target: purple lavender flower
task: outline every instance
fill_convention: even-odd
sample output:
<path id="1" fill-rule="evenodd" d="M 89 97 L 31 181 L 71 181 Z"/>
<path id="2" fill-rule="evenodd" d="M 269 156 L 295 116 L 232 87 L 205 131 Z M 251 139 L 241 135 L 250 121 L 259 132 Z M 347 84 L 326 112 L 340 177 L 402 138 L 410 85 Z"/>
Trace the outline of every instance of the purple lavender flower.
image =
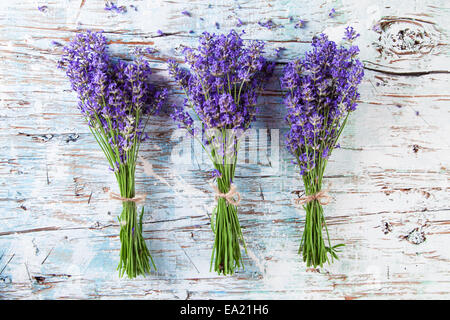
<path id="1" fill-rule="evenodd" d="M 361 35 L 355 31 L 353 27 L 349 26 L 347 26 L 346 29 L 345 34 L 343 38 L 343 39 L 351 42 L 357 38 Z"/>
<path id="2" fill-rule="evenodd" d="M 177 105 L 173 105 L 172 108 L 172 112 L 170 115 L 172 119 L 173 120 L 178 123 L 178 127 L 186 129 L 189 133 L 192 133 L 194 123 L 192 118 L 189 114 L 188 112 L 184 111 L 184 109 L 176 106 Z"/>
<path id="3" fill-rule="evenodd" d="M 373 25 L 372 30 L 378 33 L 381 33 L 382 31 L 381 24 L 379 23 L 375 23 L 377 24 Z"/>
<path id="4" fill-rule="evenodd" d="M 43 6 L 39 6 L 37 7 L 40 12 L 47 12 L 48 10 L 48 6 L 44 5 Z"/>
<path id="5" fill-rule="evenodd" d="M 53 40 L 51 42 L 52 45 L 58 47 L 62 47 L 63 46 L 60 42 Z"/>
<path id="6" fill-rule="evenodd" d="M 270 20 L 268 20 L 264 22 L 258 22 L 259 25 L 270 30 L 274 29 L 276 26 L 273 22 L 273 21 L 269 19 Z"/>
<path id="7" fill-rule="evenodd" d="M 242 20 L 239 18 L 237 18 L 238 22 L 237 21 L 236 27 L 241 27 L 243 24 Z"/>
<path id="8" fill-rule="evenodd" d="M 173 60 L 169 61 L 169 73 L 183 90 L 186 95 L 183 107 L 175 106 L 171 115 L 172 119 L 178 123 L 179 127 L 187 129 L 193 136 L 201 132 L 193 130 L 193 116 L 202 123 L 201 141 L 205 149 L 210 149 L 213 162 L 222 164 L 226 163 L 233 163 L 237 155 L 237 147 L 244 131 L 249 128 L 257 113 L 257 99 L 260 91 L 272 73 L 274 67 L 274 63 L 269 62 L 263 57 L 264 43 L 260 41 L 253 41 L 246 46 L 238 33 L 233 30 L 227 35 L 217 35 L 204 32 L 199 39 L 200 44 L 197 49 L 184 48 L 185 61 L 189 67 L 189 71 L 183 69 Z"/>
<path id="9" fill-rule="evenodd" d="M 88 31 L 83 34 L 78 34 L 64 49 L 64 54 L 60 62 L 60 66 L 65 69 L 73 90 L 77 93 L 79 100 L 79 108 L 93 131 L 102 135 L 120 160 L 120 164 L 126 164 L 128 159 L 135 150 L 137 143 L 145 140 L 146 136 L 144 132 L 146 122 L 145 117 L 159 112 L 167 95 L 167 89 L 159 90 L 149 82 L 151 70 L 147 61 L 141 56 L 133 63 L 127 63 L 121 60 L 112 60 L 107 53 L 107 41 L 101 32 L 94 32 Z"/>
<path id="10" fill-rule="evenodd" d="M 164 34 L 164 32 L 158 29 L 156 33 L 157 33 L 158 36 L 163 36 Z"/>
<path id="11" fill-rule="evenodd" d="M 149 47 L 144 47 L 146 48 L 140 47 L 135 47 L 131 50 L 131 54 L 132 54 L 138 57 L 142 57 L 146 55 L 147 54 L 153 54 L 157 52 L 157 50 L 153 48 Z"/>
<path id="12" fill-rule="evenodd" d="M 185 10 L 181 12 L 182 14 L 187 16 L 190 17 L 191 17 L 191 16 L 190 12 L 189 12 Z"/>
<path id="13" fill-rule="evenodd" d="M 216 169 L 215 169 L 211 172 L 211 176 L 214 178 L 220 178 L 222 175 L 220 171 Z"/>
<path id="14" fill-rule="evenodd" d="M 276 57 L 279 58 L 281 56 L 282 52 L 286 50 L 286 48 L 284 47 L 276 47 L 275 49 Z"/>
<path id="15" fill-rule="evenodd" d="M 254 41 L 245 46 L 238 33 L 232 31 L 227 35 L 217 35 L 204 32 L 199 39 L 200 44 L 197 49 L 185 48 L 183 52 L 190 71 L 181 69 L 174 60 L 169 60 L 169 73 L 177 83 L 187 94 L 184 106 L 186 110 L 192 109 L 201 122 L 208 128 L 223 128 L 230 129 L 237 128 L 248 129 L 256 114 L 256 102 L 259 90 L 270 76 L 275 65 L 267 61 L 262 55 L 264 51 L 264 43 L 260 41 Z M 185 119 L 180 114 L 179 109 L 175 109 L 176 118 Z"/>
<path id="16" fill-rule="evenodd" d="M 110 11 L 118 13 L 126 13 L 127 11 L 127 10 L 126 6 L 122 6 L 118 7 L 115 3 L 111 1 L 107 1 L 105 4 L 104 10 L 106 11 Z"/>
<path id="17" fill-rule="evenodd" d="M 336 12 L 334 8 L 333 7 L 329 13 L 329 17 L 334 17 L 334 16 Z"/>
<path id="18" fill-rule="evenodd" d="M 362 62 L 356 58 L 359 51 L 358 47 L 353 46 L 349 48 L 339 47 L 323 33 L 313 39 L 312 50 L 306 53 L 305 57 L 291 62 L 285 67 L 281 82 L 282 88 L 289 90 L 284 99 L 288 112 L 286 119 L 290 127 L 286 137 L 287 148 L 295 156 L 297 163 L 301 169 L 301 174 L 305 174 L 319 164 L 323 164 L 320 159 L 325 159 L 329 157 L 333 148 L 337 147 L 337 140 L 347 120 L 348 114 L 356 108 L 359 95 L 357 88 L 364 75 Z"/>
<path id="19" fill-rule="evenodd" d="M 299 28 L 303 28 L 305 26 L 306 22 L 305 20 L 299 19 L 297 23 L 295 24 L 294 28 L 298 29 Z"/>

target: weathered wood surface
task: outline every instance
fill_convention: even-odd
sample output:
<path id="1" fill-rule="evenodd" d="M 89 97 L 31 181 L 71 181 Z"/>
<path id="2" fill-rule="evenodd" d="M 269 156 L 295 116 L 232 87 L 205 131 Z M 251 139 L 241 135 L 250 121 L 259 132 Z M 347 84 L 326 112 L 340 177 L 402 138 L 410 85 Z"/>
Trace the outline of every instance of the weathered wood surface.
<path id="1" fill-rule="evenodd" d="M 129 299 L 257 299 L 450 298 L 449 240 L 450 116 L 450 60 L 449 33 L 450 7 L 448 1 L 393 1 L 371 0 L 323 1 L 232 1 L 120 1 L 116 4 L 128 6 L 127 14 L 104 12 L 104 1 L 19 1 L 7 0 L 0 3 L 0 286 L 0 299 Z M 278 76 L 284 62 L 307 51 L 312 35 L 324 31 L 335 37 L 350 23 L 361 33 L 359 44 L 366 69 L 359 108 L 352 116 L 341 140 L 342 148 L 335 151 L 328 166 L 326 182 L 335 201 L 325 208 L 332 241 L 346 244 L 339 261 L 316 272 L 306 269 L 297 253 L 304 217 L 303 212 L 292 206 L 293 190 L 302 186 L 283 146 L 284 121 L 279 84 L 275 78 L 262 100 L 262 113 L 255 125 L 259 143 L 252 137 L 237 169 L 236 183 L 243 196 L 240 208 L 240 218 L 249 251 L 245 258 L 245 268 L 232 277 L 221 277 L 208 271 L 212 238 L 208 215 L 214 204 L 210 188 L 207 184 L 210 166 L 196 151 L 177 157 L 183 136 L 167 117 L 155 118 L 151 127 L 152 140 L 144 145 L 142 155 L 153 164 L 154 176 L 147 176 L 138 168 L 137 189 L 147 193 L 144 233 L 158 268 L 158 273 L 134 280 L 118 279 L 116 269 L 119 245 L 117 217 L 121 205 L 108 199 L 107 188 L 117 188 L 101 153 L 76 108 L 76 98 L 62 72 L 55 68 L 61 49 L 51 41 L 65 43 L 83 29 L 103 29 L 111 42 L 111 52 L 124 58 L 134 46 L 153 46 L 159 52 L 150 57 L 157 81 L 171 85 L 164 62 L 170 57 L 180 58 L 181 45 L 195 45 L 202 30 L 225 32 L 236 26 L 238 17 L 243 21 L 247 39 L 262 39 L 268 42 L 267 56 L 273 56 L 275 47 L 285 47 L 277 67 Z M 271 31 L 257 24 L 271 19 L 278 26 Z M 304 28 L 294 29 L 297 18 L 308 20 Z M 327 16 L 332 7 L 336 9 L 335 17 Z M 48 6 L 42 13 L 37 8 L 38 4 Z M 173 100 L 180 99 L 179 93 L 174 89 Z M 191 12 L 191 17 L 182 14 L 183 9 Z M 156 35 L 159 28 L 165 36 Z"/>

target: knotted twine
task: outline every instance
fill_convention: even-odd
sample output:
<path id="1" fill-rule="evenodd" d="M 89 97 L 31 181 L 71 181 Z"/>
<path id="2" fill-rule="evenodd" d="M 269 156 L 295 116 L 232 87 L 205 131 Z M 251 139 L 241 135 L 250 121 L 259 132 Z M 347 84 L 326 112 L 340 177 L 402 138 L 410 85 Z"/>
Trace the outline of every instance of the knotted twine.
<path id="1" fill-rule="evenodd" d="M 329 195 L 327 190 L 322 190 L 314 194 L 302 197 L 300 197 L 294 200 L 295 204 L 299 205 L 303 205 L 315 200 L 317 200 L 321 205 L 325 205 L 329 204 L 332 200 L 332 197 Z"/>
<path id="2" fill-rule="evenodd" d="M 214 189 L 215 193 L 215 199 L 217 202 L 219 198 L 221 198 L 225 199 L 228 203 L 236 206 L 240 203 L 241 199 L 241 196 L 236 187 L 234 184 L 231 184 L 229 191 L 226 193 L 221 193 L 217 186 L 213 184 L 210 184 L 213 189 Z"/>
<path id="3" fill-rule="evenodd" d="M 123 197 L 119 194 L 112 192 L 110 192 L 109 195 L 110 199 L 122 201 L 120 202 L 131 202 L 136 203 L 145 202 L 146 196 L 146 194 L 136 194 L 133 198 L 129 198 Z M 125 220 L 121 220 L 123 221 L 120 221 L 120 225 L 124 226 L 126 225 L 126 221 Z"/>
<path id="4" fill-rule="evenodd" d="M 146 194 L 136 194 L 133 198 L 129 198 L 123 197 L 117 193 L 111 192 L 109 194 L 110 199 L 117 200 L 124 202 L 132 202 L 137 203 L 144 202 L 146 198 Z"/>

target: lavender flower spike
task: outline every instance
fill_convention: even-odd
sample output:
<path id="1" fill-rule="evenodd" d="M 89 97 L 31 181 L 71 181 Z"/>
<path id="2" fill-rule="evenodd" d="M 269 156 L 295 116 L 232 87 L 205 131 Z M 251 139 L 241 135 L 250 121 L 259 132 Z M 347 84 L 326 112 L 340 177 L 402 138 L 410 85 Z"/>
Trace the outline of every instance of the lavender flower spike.
<path id="1" fill-rule="evenodd" d="M 345 34 L 343 38 L 343 39 L 348 41 L 351 42 L 357 38 L 361 35 L 355 31 L 353 27 L 349 26 L 347 26 L 346 29 Z"/>

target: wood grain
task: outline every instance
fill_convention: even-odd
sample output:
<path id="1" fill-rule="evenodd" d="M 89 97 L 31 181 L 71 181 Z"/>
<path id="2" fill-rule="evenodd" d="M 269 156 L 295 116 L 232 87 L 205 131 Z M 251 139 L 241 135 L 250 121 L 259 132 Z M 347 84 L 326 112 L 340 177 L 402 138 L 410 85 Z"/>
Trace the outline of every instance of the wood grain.
<path id="1" fill-rule="evenodd" d="M 449 112 L 450 90 L 449 6 L 447 1 L 360 0 L 332 1 L 232 1 L 117 1 L 129 9 L 123 15 L 106 11 L 102 1 L 45 1 L 46 12 L 38 11 L 36 1 L 27 0 L 19 2 L 7 0 L 0 5 L 0 215 L 0 299 L 367 299 L 450 298 L 450 252 L 447 247 L 450 233 L 450 139 Z M 129 60 L 129 50 L 137 46 L 152 46 L 158 52 L 148 56 L 155 71 L 154 81 L 171 86 L 174 103 L 183 98 L 168 76 L 165 61 L 171 57 L 181 61 L 181 46 L 194 46 L 202 31 L 225 32 L 235 27 L 240 18 L 247 38 L 267 41 L 267 56 L 274 58 L 277 46 L 286 48 L 277 62 L 277 78 L 286 62 L 308 50 L 312 36 L 323 31 L 338 40 L 346 25 L 353 25 L 362 36 L 357 40 L 366 69 L 359 106 L 350 119 L 341 139 L 341 147 L 332 155 L 326 173 L 326 182 L 335 201 L 325 208 L 333 243 L 346 243 L 339 261 L 318 270 L 307 270 L 297 252 L 304 219 L 303 211 L 292 206 L 293 191 L 303 188 L 282 142 L 285 128 L 281 89 L 275 77 L 261 99 L 261 113 L 243 150 L 236 174 L 236 183 L 243 197 L 239 213 L 249 252 L 245 257 L 245 268 L 232 277 L 220 277 L 208 271 L 213 236 L 208 217 L 214 205 L 212 191 L 206 183 L 211 167 L 196 145 L 181 133 L 167 116 L 155 117 L 149 129 L 152 139 L 143 146 L 142 156 L 152 163 L 154 176 L 146 176 L 140 166 L 137 171 L 137 189 L 148 194 L 145 206 L 144 234 L 158 269 L 157 273 L 133 280 L 118 279 L 116 270 L 119 248 L 117 215 L 121 204 L 109 200 L 107 194 L 116 184 L 99 149 L 76 108 L 76 97 L 64 75 L 56 66 L 63 44 L 84 29 L 105 30 L 113 54 Z M 262 27 L 258 23 L 270 19 L 277 25 L 272 31 Z M 299 18 L 308 21 L 303 29 L 293 28 Z M 327 16 L 333 6 L 337 10 L 334 17 Z M 190 12 L 191 17 L 181 14 L 184 9 Z"/>

